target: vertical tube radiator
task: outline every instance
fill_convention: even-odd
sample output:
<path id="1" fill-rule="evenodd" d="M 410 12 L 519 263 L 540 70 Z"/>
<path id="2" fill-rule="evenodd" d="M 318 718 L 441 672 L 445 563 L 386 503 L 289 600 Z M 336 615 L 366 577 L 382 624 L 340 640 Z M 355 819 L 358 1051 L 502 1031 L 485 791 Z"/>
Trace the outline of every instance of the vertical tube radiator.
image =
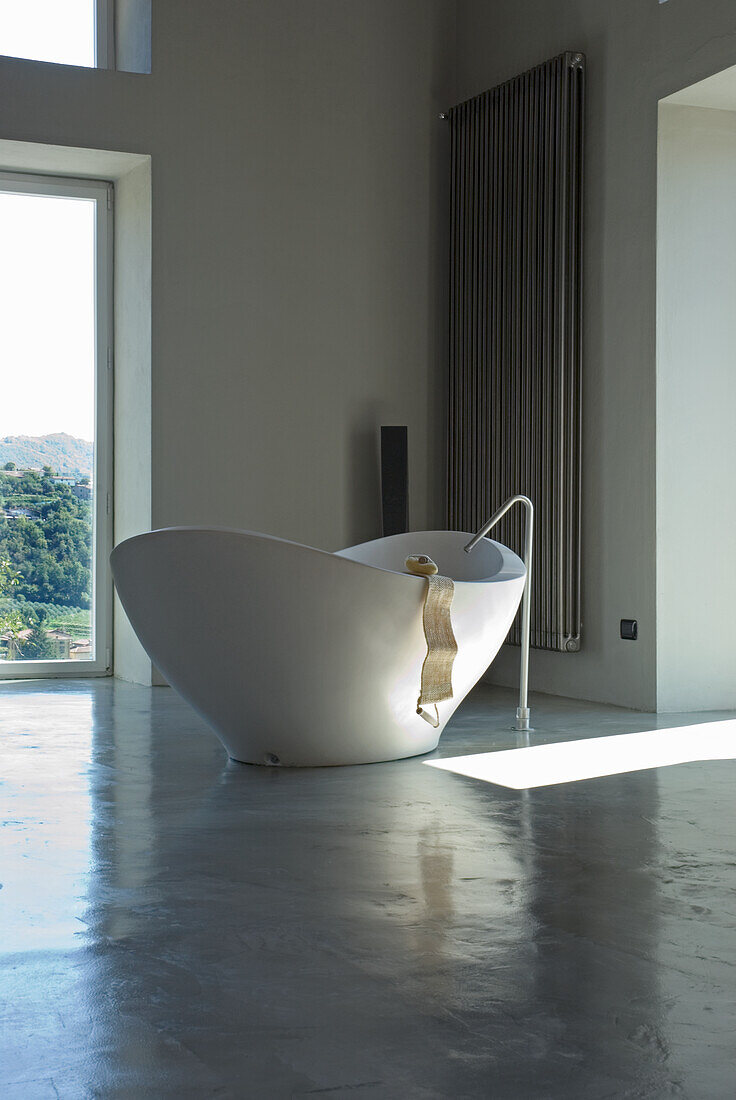
<path id="1" fill-rule="evenodd" d="M 584 55 L 566 53 L 451 109 L 451 244 L 448 517 L 450 528 L 472 532 L 508 497 L 522 493 L 533 500 L 537 518 L 531 633 L 533 647 L 562 651 L 580 649 L 582 272 L 582 212 Z M 523 516 L 517 508 L 500 523 L 496 537 L 521 555 L 523 544 Z M 519 643 L 518 622 L 507 640 Z"/>

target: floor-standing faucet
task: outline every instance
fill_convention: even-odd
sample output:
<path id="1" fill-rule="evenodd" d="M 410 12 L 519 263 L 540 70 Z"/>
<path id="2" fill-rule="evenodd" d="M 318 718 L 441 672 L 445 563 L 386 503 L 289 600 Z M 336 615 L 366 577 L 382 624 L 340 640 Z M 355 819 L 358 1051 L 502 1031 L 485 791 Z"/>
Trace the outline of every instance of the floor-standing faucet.
<path id="1" fill-rule="evenodd" d="M 523 495 L 516 495 L 509 498 L 480 529 L 467 544 L 464 549 L 467 554 L 479 543 L 514 504 L 519 503 L 525 505 L 526 513 L 524 559 L 526 575 L 522 601 L 521 645 L 519 704 L 516 713 L 515 731 L 530 732 L 530 709 L 528 705 L 528 680 L 530 637 L 530 604 L 532 577 L 534 510 L 531 500 Z"/>

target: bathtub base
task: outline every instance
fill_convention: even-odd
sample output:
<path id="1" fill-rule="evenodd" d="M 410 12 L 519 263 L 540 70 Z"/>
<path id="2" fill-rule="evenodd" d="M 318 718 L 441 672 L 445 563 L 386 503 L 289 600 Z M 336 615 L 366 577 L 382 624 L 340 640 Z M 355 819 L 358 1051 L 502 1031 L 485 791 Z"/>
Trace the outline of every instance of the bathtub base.
<path id="1" fill-rule="evenodd" d="M 388 755 L 372 758 L 361 757 L 353 759 L 345 759 L 325 761 L 299 759 L 272 761 L 264 757 L 276 754 L 267 754 L 261 759 L 244 759 L 229 754 L 229 759 L 232 763 L 242 765 L 277 769 L 334 767 L 384 763 L 428 755 L 437 749 L 439 742 L 439 736 L 430 747 L 397 755 Z"/>
<path id="2" fill-rule="evenodd" d="M 288 734 L 268 737 L 253 730 L 247 732 L 227 730 L 221 724 L 214 727 L 214 731 L 222 742 L 230 759 L 238 764 L 267 768 L 302 768 L 348 766 L 389 762 L 429 754 L 437 748 L 441 733 L 457 703 L 452 700 L 445 703 L 446 715 L 437 729 L 427 728 L 425 723 L 419 718 L 420 728 L 410 730 L 385 721 L 379 732 L 370 721 L 350 727 L 349 736 L 333 734 L 329 738 L 313 725 L 295 723 L 288 727 Z M 421 726 L 428 729 L 428 737 Z"/>

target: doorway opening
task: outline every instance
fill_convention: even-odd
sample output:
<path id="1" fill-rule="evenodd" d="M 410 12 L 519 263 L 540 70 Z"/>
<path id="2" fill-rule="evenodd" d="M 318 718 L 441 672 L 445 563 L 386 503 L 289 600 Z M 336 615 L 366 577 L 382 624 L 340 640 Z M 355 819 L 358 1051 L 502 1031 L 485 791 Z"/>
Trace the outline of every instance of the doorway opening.
<path id="1" fill-rule="evenodd" d="M 657 299 L 657 710 L 665 712 L 715 710 L 736 708 L 736 429 L 736 201 L 736 66 L 660 101 L 658 140 Z"/>

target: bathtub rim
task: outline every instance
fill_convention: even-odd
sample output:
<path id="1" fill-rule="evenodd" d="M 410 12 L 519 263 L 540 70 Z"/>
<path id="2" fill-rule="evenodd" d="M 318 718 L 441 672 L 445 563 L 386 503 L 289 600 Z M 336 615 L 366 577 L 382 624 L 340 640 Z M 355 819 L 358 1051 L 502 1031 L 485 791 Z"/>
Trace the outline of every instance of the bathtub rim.
<path id="1" fill-rule="evenodd" d="M 193 532 L 234 535 L 250 539 L 276 542 L 296 547 L 302 550 L 348 563 L 352 566 L 398 576 L 416 582 L 424 583 L 427 577 L 402 570 L 390 569 L 355 559 L 347 556 L 349 551 L 397 537 L 396 535 L 381 537 L 352 545 L 337 551 L 327 551 L 291 540 L 261 532 L 216 525 L 175 525 L 154 529 L 123 539 L 112 548 L 109 561 L 114 564 L 114 558 L 122 547 L 155 535 L 162 535 L 177 532 Z M 504 544 L 488 539 L 500 553 L 502 559 L 501 568 L 492 575 L 471 580 L 452 580 L 456 586 L 472 586 L 506 582 L 526 576 L 526 569 L 522 560 Z M 425 530 L 401 533 L 419 537 L 423 536 L 455 534 L 462 540 L 463 546 L 473 537 L 473 533 L 443 530 Z"/>
<path id="2" fill-rule="evenodd" d="M 508 581 L 517 580 L 526 576 L 526 568 L 521 558 L 506 545 L 491 539 L 486 539 L 501 555 L 501 566 L 496 573 L 483 577 L 461 580 L 451 577 L 455 586 L 473 586 L 481 584 L 503 583 Z M 441 535 L 457 535 L 462 549 L 474 537 L 474 533 L 451 530 L 435 530 L 409 531 L 366 541 L 334 552 L 334 556 L 343 557 L 376 570 L 402 576 L 417 576 L 419 580 L 426 580 L 426 576 L 412 574 L 407 571 L 391 569 L 347 557 L 349 551 L 354 550 L 408 535 L 418 540 L 424 536 Z"/>

